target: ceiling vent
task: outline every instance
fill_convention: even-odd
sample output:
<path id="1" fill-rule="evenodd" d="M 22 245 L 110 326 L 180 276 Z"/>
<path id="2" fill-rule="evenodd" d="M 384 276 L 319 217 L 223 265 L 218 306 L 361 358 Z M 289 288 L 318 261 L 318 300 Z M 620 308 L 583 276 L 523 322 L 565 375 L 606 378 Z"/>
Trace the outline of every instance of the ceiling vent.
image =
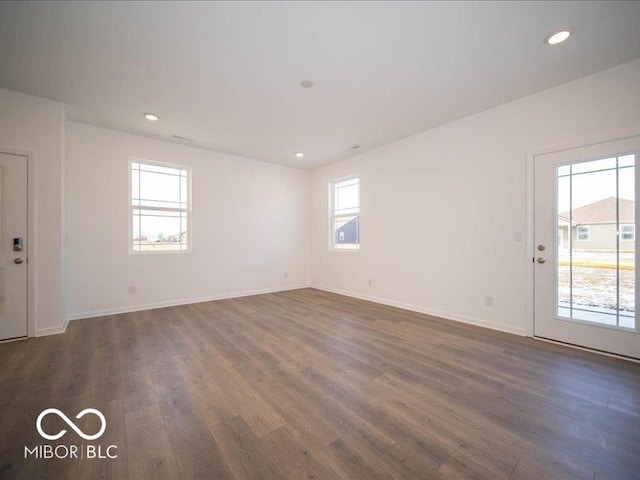
<path id="1" fill-rule="evenodd" d="M 172 137 L 172 138 L 177 140 L 189 142 L 193 142 L 196 141 L 192 138 L 186 137 L 179 135 L 174 134 L 170 136 Z"/>

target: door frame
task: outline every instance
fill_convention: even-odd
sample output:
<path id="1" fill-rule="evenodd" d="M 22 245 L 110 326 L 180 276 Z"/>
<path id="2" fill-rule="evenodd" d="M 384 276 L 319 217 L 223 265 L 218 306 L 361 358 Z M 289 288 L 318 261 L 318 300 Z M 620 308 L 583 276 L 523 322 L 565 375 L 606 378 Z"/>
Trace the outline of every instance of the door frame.
<path id="1" fill-rule="evenodd" d="M 27 161 L 27 262 L 27 338 L 31 338 L 36 336 L 35 321 L 35 287 L 34 283 L 35 277 L 35 250 L 34 246 L 35 218 L 35 170 L 34 153 L 26 151 L 8 148 L 0 146 L 0 153 L 11 155 L 26 157 Z"/>
<path id="2" fill-rule="evenodd" d="M 640 126 L 636 127 L 620 129 L 615 133 L 597 137 L 591 137 L 586 139 L 543 149 L 527 153 L 526 160 L 526 210 L 527 214 L 526 225 L 527 230 L 526 241 L 527 282 L 526 309 L 527 320 L 525 330 L 525 336 L 547 341 L 551 341 L 534 335 L 535 329 L 535 265 L 533 260 L 535 256 L 535 227 L 534 223 L 535 205 L 535 161 L 536 157 L 552 153 L 556 153 L 583 147 L 587 147 L 619 140 L 640 136 Z M 628 357 L 620 356 L 583 347 L 562 343 L 565 345 L 606 355 L 627 359 Z"/>

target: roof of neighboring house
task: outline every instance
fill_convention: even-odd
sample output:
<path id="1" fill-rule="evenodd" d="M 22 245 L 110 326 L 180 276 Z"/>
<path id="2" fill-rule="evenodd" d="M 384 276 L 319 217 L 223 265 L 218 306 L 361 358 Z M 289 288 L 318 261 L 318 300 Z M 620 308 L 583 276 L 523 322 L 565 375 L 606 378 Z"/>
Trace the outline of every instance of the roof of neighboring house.
<path id="1" fill-rule="evenodd" d="M 336 232 L 339 232 L 347 229 L 352 227 L 355 223 L 357 225 L 359 221 L 359 217 L 357 216 L 356 216 L 337 229 L 336 228 Z"/>
<path id="2" fill-rule="evenodd" d="M 582 224 L 616 223 L 616 197 L 609 197 L 575 209 L 571 213 L 571 220 L 573 225 Z M 635 201 L 626 199 L 619 198 L 619 223 L 635 223 Z M 568 211 L 558 215 L 564 220 L 569 221 L 570 216 L 570 212 Z"/>

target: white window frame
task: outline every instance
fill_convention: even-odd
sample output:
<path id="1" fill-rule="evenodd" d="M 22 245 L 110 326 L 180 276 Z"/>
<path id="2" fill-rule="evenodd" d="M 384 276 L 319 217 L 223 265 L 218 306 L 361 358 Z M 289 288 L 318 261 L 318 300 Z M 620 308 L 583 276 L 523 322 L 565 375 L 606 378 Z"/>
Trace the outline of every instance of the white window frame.
<path id="1" fill-rule="evenodd" d="M 361 238 L 360 222 L 361 218 L 360 193 L 361 182 L 359 174 L 355 174 L 331 180 L 328 185 L 329 211 L 329 250 L 337 252 L 360 252 Z M 354 179 L 358 179 L 358 204 L 357 211 L 353 211 L 345 214 L 335 214 L 334 207 L 335 197 L 334 199 L 335 186 L 336 184 L 345 182 Z M 336 246 L 335 239 L 335 234 L 334 229 L 335 219 L 343 217 L 352 217 L 356 215 L 359 217 L 358 234 L 358 243 L 356 248 L 343 248 Z"/>
<path id="2" fill-rule="evenodd" d="M 128 250 L 129 254 L 138 255 L 184 254 L 192 252 L 192 240 L 193 236 L 192 225 L 192 170 L 190 166 L 161 162 L 138 158 L 130 158 L 128 165 L 128 208 L 129 212 L 128 219 Z M 187 209 L 173 208 L 151 207 L 144 207 L 145 210 L 174 211 L 185 211 L 187 215 L 187 242 L 186 249 L 176 250 L 135 250 L 133 247 L 133 216 L 134 208 L 132 200 L 132 163 L 148 164 L 146 165 L 184 170 L 187 172 Z"/>
<path id="3" fill-rule="evenodd" d="M 620 237 L 621 241 L 635 241 L 635 224 L 621 224 L 620 227 Z M 631 231 L 626 233 L 631 233 L 631 238 L 624 238 L 624 227 L 631 227 Z"/>
<path id="4" fill-rule="evenodd" d="M 590 225 L 578 225 L 576 228 L 576 241 L 590 241 Z M 586 229 L 586 234 L 587 238 L 582 239 L 581 237 L 580 239 L 580 229 Z"/>

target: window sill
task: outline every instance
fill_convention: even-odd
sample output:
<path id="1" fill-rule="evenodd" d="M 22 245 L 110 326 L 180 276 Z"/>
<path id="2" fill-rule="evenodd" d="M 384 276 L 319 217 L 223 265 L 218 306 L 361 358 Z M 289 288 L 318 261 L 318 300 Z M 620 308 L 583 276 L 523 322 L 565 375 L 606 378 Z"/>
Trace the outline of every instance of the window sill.
<path id="1" fill-rule="evenodd" d="M 185 254 L 192 253 L 191 249 L 186 250 L 175 250 L 153 251 L 139 251 L 129 250 L 129 255 L 155 255 L 178 254 Z"/>

